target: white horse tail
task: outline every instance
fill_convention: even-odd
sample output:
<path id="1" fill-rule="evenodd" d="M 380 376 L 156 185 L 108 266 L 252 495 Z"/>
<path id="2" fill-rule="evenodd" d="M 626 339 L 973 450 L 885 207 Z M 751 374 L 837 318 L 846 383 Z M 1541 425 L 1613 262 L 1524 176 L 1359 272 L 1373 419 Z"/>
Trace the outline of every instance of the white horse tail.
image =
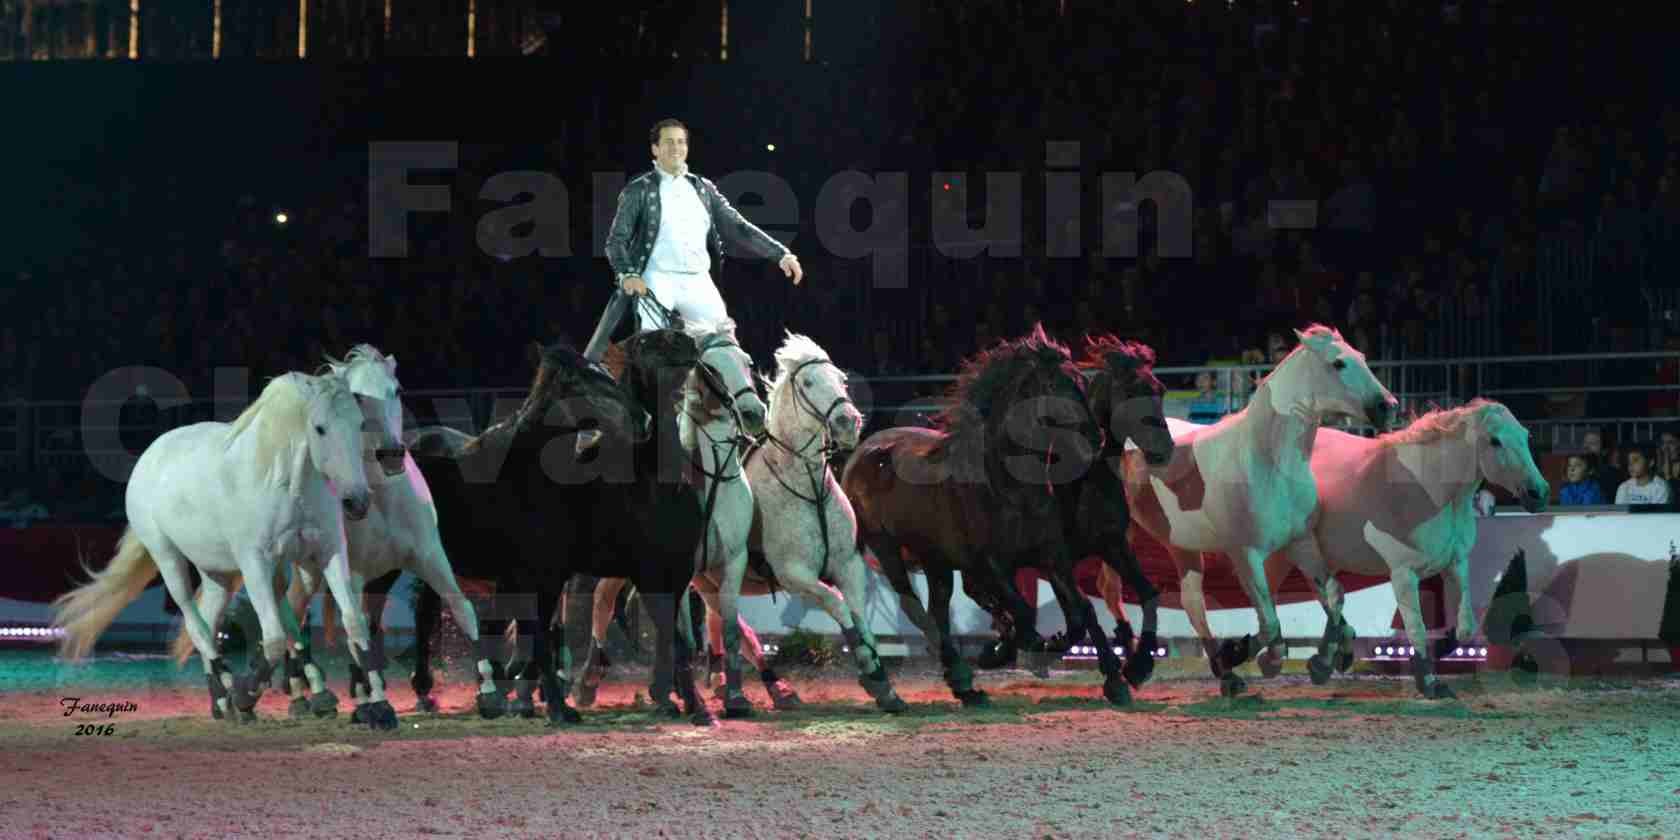
<path id="1" fill-rule="evenodd" d="M 124 532 L 115 555 L 105 569 L 95 572 L 84 566 L 92 580 L 53 600 L 54 626 L 64 632 L 59 651 L 61 658 L 80 659 L 86 655 L 100 636 L 128 604 L 135 600 L 158 574 L 157 564 L 131 526 Z"/>

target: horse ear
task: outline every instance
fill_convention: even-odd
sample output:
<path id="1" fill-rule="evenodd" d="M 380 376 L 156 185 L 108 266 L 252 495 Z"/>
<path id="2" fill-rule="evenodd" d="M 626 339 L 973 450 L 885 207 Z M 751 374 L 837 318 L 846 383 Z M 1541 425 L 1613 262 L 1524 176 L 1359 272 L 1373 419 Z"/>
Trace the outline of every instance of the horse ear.
<path id="1" fill-rule="evenodd" d="M 540 342 L 533 341 L 528 346 L 527 353 L 527 357 L 533 367 L 540 366 L 543 351 Z"/>
<path id="2" fill-rule="evenodd" d="M 385 356 L 386 365 L 390 371 L 395 372 L 397 365 L 397 358 L 393 355 Z"/>
<path id="3" fill-rule="evenodd" d="M 1302 331 L 1298 329 L 1292 329 L 1293 332 L 1299 343 L 1305 343 L 1306 339 L 1306 334 Z"/>

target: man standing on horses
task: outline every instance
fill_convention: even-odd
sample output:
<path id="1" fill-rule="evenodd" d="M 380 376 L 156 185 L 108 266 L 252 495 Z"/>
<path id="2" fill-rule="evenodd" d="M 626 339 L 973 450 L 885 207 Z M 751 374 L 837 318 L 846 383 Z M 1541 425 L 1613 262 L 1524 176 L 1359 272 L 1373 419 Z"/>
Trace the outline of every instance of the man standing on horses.
<path id="1" fill-rule="evenodd" d="M 665 327 L 668 312 L 692 319 L 718 321 L 727 317 L 727 309 L 711 277 L 710 247 L 716 247 L 720 266 L 725 253 L 725 235 L 742 248 L 764 257 L 779 257 L 778 267 L 798 285 L 804 274 L 796 256 L 784 245 L 744 218 L 722 195 L 713 182 L 688 171 L 688 131 L 682 122 L 667 118 L 656 123 L 649 133 L 655 168 L 631 180 L 619 194 L 618 205 L 604 249 L 618 287 L 583 355 L 595 362 L 600 359 L 611 336 L 634 298 L 640 332 Z"/>

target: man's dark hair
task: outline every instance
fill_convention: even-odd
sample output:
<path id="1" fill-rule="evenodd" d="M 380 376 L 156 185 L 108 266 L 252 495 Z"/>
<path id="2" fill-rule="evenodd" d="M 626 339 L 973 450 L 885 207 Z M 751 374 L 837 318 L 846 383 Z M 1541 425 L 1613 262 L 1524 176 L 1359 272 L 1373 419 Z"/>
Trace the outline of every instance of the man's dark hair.
<path id="1" fill-rule="evenodd" d="M 656 122 L 650 131 L 649 138 L 650 145 L 656 145 L 659 143 L 662 130 L 668 127 L 673 127 L 682 129 L 686 136 L 690 134 L 688 127 L 679 120 L 672 118 L 667 118 Z"/>

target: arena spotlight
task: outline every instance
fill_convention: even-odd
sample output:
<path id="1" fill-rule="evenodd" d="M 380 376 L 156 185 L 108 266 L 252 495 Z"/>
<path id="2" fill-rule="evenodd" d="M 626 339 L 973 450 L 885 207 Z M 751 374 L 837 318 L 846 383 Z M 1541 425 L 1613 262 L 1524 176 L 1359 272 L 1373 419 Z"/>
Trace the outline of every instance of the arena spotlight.
<path id="1" fill-rule="evenodd" d="M 776 146 L 772 143 L 766 145 L 767 151 L 772 152 L 776 151 Z"/>
<path id="2" fill-rule="evenodd" d="M 280 211 L 275 214 L 274 219 L 275 223 L 281 225 L 285 225 L 289 220 L 289 216 L 285 211 Z"/>

